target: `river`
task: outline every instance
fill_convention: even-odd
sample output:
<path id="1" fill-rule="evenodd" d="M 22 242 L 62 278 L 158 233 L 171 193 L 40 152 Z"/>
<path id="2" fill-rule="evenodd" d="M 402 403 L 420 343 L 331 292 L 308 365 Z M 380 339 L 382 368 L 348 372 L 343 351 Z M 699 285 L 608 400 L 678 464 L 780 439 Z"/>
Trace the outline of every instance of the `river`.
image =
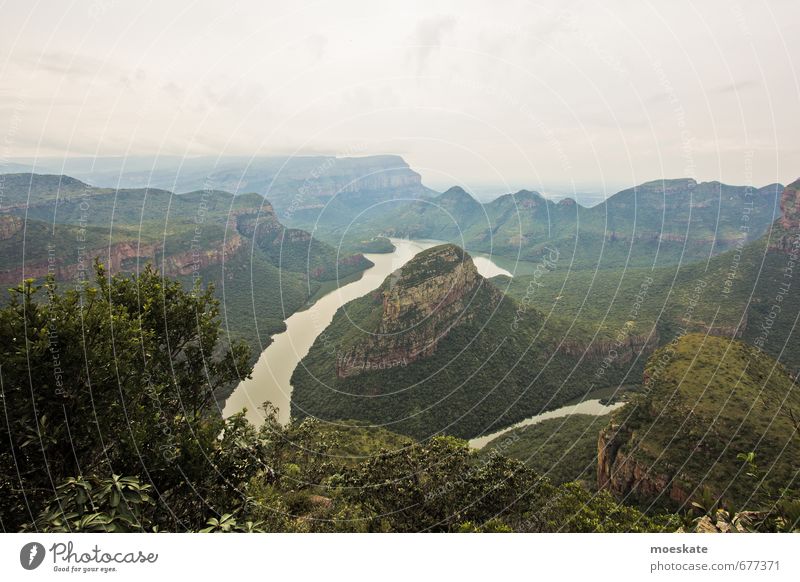
<path id="1" fill-rule="evenodd" d="M 288 422 L 290 414 L 291 385 L 290 380 L 295 368 L 302 358 L 306 356 L 318 335 L 329 325 L 339 307 L 378 288 L 389 274 L 402 266 L 420 252 L 442 243 L 440 241 L 391 239 L 395 247 L 394 252 L 378 254 L 364 254 L 375 265 L 367 270 L 359 280 L 349 283 L 323 296 L 307 309 L 295 313 L 286 320 L 287 330 L 274 336 L 273 341 L 262 353 L 254 368 L 251 379 L 241 382 L 227 400 L 222 414 L 227 417 L 247 408 L 247 419 L 258 426 L 265 417 L 259 406 L 269 400 L 278 410 L 278 419 L 282 424 Z M 508 271 L 499 267 L 488 256 L 472 253 L 473 262 L 480 274 L 487 278 L 499 275 L 512 275 Z"/>
<path id="2" fill-rule="evenodd" d="M 512 430 L 523 427 L 539 423 L 546 420 L 568 416 L 574 414 L 584 414 L 596 416 L 600 416 L 608 413 L 624 405 L 626 402 L 619 402 L 609 405 L 603 405 L 599 399 L 593 399 L 589 400 L 585 400 L 576 404 L 564 406 L 560 408 L 542 413 L 490 434 L 469 440 L 469 444 L 473 448 L 481 449 L 492 440 Z"/>

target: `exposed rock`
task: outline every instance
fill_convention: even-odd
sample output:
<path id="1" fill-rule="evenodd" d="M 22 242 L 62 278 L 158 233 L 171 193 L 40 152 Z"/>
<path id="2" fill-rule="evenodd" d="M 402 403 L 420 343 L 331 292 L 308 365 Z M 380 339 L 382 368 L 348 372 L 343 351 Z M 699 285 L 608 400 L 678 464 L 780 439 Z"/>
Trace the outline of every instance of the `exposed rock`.
<path id="1" fill-rule="evenodd" d="M 613 423 L 599 433 L 598 442 L 598 457 L 597 478 L 598 488 L 607 490 L 619 497 L 628 497 L 638 500 L 651 500 L 660 496 L 666 500 L 670 500 L 678 504 L 683 504 L 688 500 L 689 494 L 676 476 L 657 473 L 652 469 L 624 451 L 624 447 L 631 439 L 631 433 Z"/>
<path id="2" fill-rule="evenodd" d="M 800 179 L 784 188 L 781 197 L 781 218 L 777 221 L 776 226 L 770 239 L 769 249 L 790 254 L 796 254 L 800 249 Z"/>
<path id="3" fill-rule="evenodd" d="M 800 229 L 800 179 L 785 187 L 781 196 L 781 207 L 782 215 L 779 221 L 782 227 L 788 230 L 796 230 Z"/>
<path id="4" fill-rule="evenodd" d="M 698 333 L 688 333 L 677 338 L 654 353 L 647 362 L 642 391 L 633 395 L 626 406 L 614 412 L 611 423 L 598 434 L 597 488 L 607 490 L 618 497 L 650 504 L 684 506 L 691 496 L 704 492 L 725 497 L 723 501 L 733 504 L 758 502 L 761 492 L 785 482 L 795 473 L 800 451 L 796 445 L 794 427 L 784 410 L 800 407 L 800 394 L 794 388 L 794 382 L 784 367 L 758 349 L 731 338 Z M 754 488 L 753 479 L 743 472 L 737 454 L 751 450 L 764 466 L 771 467 L 762 490 Z"/>
<path id="5" fill-rule="evenodd" d="M 336 374 L 341 378 L 372 370 L 403 366 L 434 353 L 440 340 L 454 328 L 471 317 L 468 305 L 479 287 L 485 284 L 468 254 L 454 245 L 442 245 L 421 253 L 400 270 L 393 273 L 375 295 L 375 301 L 380 303 L 380 318 L 369 339 L 361 341 L 338 355 L 336 361 Z M 487 284 L 490 301 L 498 301 L 503 297 L 499 291 Z"/>
<path id="6" fill-rule="evenodd" d="M 558 349 L 561 353 L 575 357 L 584 357 L 588 359 L 603 359 L 613 355 L 613 360 L 618 363 L 626 363 L 630 361 L 636 356 L 642 354 L 648 354 L 655 350 L 659 343 L 659 332 L 655 330 L 650 334 L 630 334 L 620 339 L 595 340 L 588 344 L 572 340 L 565 340 L 559 343 Z"/>
<path id="7" fill-rule="evenodd" d="M 104 248 L 94 248 L 75 256 L 74 260 L 66 261 L 60 258 L 52 262 L 47 260 L 27 264 L 21 267 L 0 271 L 0 283 L 15 285 L 28 278 L 41 279 L 52 273 L 57 280 L 72 280 L 84 275 L 91 270 L 93 261 L 97 258 L 105 265 L 109 272 L 113 274 L 124 270 L 138 260 L 143 263 L 152 262 L 163 269 L 168 276 L 187 275 L 212 265 L 218 264 L 235 253 L 243 245 L 242 237 L 235 233 L 226 240 L 212 243 L 201 249 L 190 250 L 165 256 L 163 248 L 153 244 L 140 244 L 134 241 L 119 242 Z"/>
<path id="8" fill-rule="evenodd" d="M 5 240 L 10 238 L 23 229 L 23 220 L 19 217 L 5 214 L 0 216 L 0 240 Z"/>

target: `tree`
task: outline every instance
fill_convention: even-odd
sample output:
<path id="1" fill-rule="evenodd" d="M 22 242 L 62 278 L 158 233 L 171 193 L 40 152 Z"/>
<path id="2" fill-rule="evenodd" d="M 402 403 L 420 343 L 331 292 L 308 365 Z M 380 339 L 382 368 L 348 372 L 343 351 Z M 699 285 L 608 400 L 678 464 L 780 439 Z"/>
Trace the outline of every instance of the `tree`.
<path id="1" fill-rule="evenodd" d="M 244 344 L 225 345 L 220 336 L 219 307 L 212 288 L 202 289 L 199 283 L 188 291 L 177 281 L 166 279 L 149 265 L 137 276 L 110 275 L 96 262 L 94 282 L 61 292 L 53 279 L 38 287 L 31 279 L 11 290 L 8 304 L 0 310 L 0 383 L 2 402 L 0 425 L 0 519 L 5 530 L 16 530 L 25 522 L 34 522 L 49 502 L 59 495 L 58 486 L 70 478 L 106 479 L 116 475 L 140 475 L 166 511 L 162 512 L 171 527 L 180 528 L 205 521 L 211 502 L 204 492 L 221 489 L 227 478 L 215 469 L 221 447 L 231 445 L 231 441 L 217 438 L 226 426 L 216 409 L 215 394 L 250 375 L 249 350 Z M 246 430 L 233 422 L 229 435 Z M 236 483 L 225 489 L 235 492 Z"/>

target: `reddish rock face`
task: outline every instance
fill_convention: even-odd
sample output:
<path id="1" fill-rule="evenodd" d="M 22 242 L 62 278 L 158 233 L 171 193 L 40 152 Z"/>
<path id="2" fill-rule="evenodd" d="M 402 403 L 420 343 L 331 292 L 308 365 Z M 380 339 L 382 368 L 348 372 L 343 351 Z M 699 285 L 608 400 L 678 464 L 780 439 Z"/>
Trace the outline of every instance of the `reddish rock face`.
<path id="1" fill-rule="evenodd" d="M 141 245 L 135 242 L 124 242 L 116 243 L 108 247 L 89 250 L 75 262 L 67 263 L 60 261 L 50 264 L 47 260 L 0 272 L 0 284 L 18 284 L 24 279 L 29 278 L 40 279 L 51 273 L 60 281 L 76 279 L 80 271 L 86 272 L 91 270 L 93 261 L 97 258 L 106 265 L 109 272 L 114 274 L 123 269 L 123 265 L 128 261 L 139 259 L 143 265 L 149 261 L 162 268 L 168 276 L 188 275 L 196 271 L 222 262 L 223 258 L 230 258 L 242 245 L 242 238 L 237 234 L 232 234 L 227 240 L 218 242 L 198 251 L 187 251 L 165 256 L 163 249 L 153 244 Z"/>
<path id="2" fill-rule="evenodd" d="M 10 238 L 23 229 L 23 222 L 21 218 L 10 215 L 0 215 L 0 240 L 5 240 Z"/>
<path id="3" fill-rule="evenodd" d="M 781 197 L 781 206 L 782 216 L 780 219 L 780 225 L 787 230 L 796 230 L 800 229 L 800 180 L 798 180 L 787 186 L 784 190 Z"/>
<path id="4" fill-rule="evenodd" d="M 455 327 L 469 319 L 468 304 L 480 287 L 485 284 L 469 255 L 452 245 L 442 245 L 420 255 L 388 278 L 375 298 L 380 304 L 380 320 L 372 335 L 337 356 L 336 371 L 339 378 L 356 375 L 365 371 L 403 366 L 434 353 L 439 343 Z M 487 300 L 501 301 L 502 293 L 487 285 Z"/>
<path id="5" fill-rule="evenodd" d="M 660 497 L 682 505 L 689 499 L 689 494 L 675 476 L 657 473 L 631 456 L 624 452 L 624 447 L 631 435 L 613 424 L 600 432 L 598 440 L 598 457 L 597 478 L 598 488 L 609 491 L 619 498 L 626 498 L 650 500 Z"/>
<path id="6" fill-rule="evenodd" d="M 781 198 L 781 217 L 778 221 L 777 226 L 770 241 L 769 249 L 785 253 L 797 253 L 800 249 L 800 180 L 797 180 L 784 188 Z"/>

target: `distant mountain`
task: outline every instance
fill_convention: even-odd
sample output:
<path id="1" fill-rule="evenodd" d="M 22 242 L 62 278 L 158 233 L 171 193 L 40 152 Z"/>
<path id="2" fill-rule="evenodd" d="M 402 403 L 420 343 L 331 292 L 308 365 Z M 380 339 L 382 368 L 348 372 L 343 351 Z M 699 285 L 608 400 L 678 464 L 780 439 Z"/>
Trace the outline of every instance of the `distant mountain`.
<path id="1" fill-rule="evenodd" d="M 800 179 L 784 189 L 780 200 L 781 216 L 757 241 L 743 233 L 732 249 L 703 261 L 655 268 L 604 269 L 596 272 L 571 269 L 560 261 L 558 269 L 547 270 L 535 275 L 518 275 L 504 285 L 510 295 L 519 300 L 525 298 L 534 307 L 569 326 L 568 340 L 583 341 L 591 347 L 631 333 L 649 334 L 657 345 L 664 345 L 685 331 L 696 331 L 738 339 L 761 348 L 796 373 L 800 371 L 800 351 L 789 348 L 798 342 L 798 318 L 800 314 L 800 294 L 797 290 L 796 271 L 797 258 L 800 253 Z"/>
<path id="2" fill-rule="evenodd" d="M 420 175 L 412 170 L 400 156 L 388 155 L 353 157 L 320 156 L 315 156 L 221 157 L 211 156 L 189 157 L 166 156 L 156 157 L 41 159 L 36 161 L 36 173 L 68 174 L 95 185 L 113 188 L 156 188 L 180 193 L 204 190 L 221 190 L 237 194 L 251 192 L 260 194 L 269 200 L 281 218 L 313 225 L 322 210 L 328 208 L 330 221 L 345 207 L 351 210 L 394 198 L 417 198 L 429 195 L 433 192 L 422 185 Z"/>
<path id="3" fill-rule="evenodd" d="M 426 200 L 395 202 L 388 207 L 362 214 L 348 229 L 364 236 L 383 234 L 421 238 L 436 238 L 464 246 L 467 250 L 489 252 L 533 262 L 547 252 L 545 246 L 558 246 L 573 268 L 601 268 L 663 265 L 705 259 L 735 246 L 743 238 L 749 242 L 761 236 L 777 217 L 782 186 L 776 184 L 758 188 L 730 186 L 716 182 L 698 183 L 690 178 L 649 182 L 616 194 L 600 204 L 587 209 L 569 198 L 554 202 L 535 192 L 524 190 L 481 204 L 461 188 L 455 187 L 440 195 Z M 321 233 L 330 236 L 342 235 L 344 227 L 322 215 L 320 219 Z"/>
<path id="4" fill-rule="evenodd" d="M 469 255 L 455 245 L 446 244 L 424 251 L 386 279 L 378 291 L 344 305 L 293 373 L 292 415 L 296 418 L 312 416 L 326 420 L 355 419 L 384 426 L 390 430 L 423 439 L 441 432 L 467 438 L 494 431 L 591 391 L 594 375 L 604 354 L 601 350 L 583 359 L 581 345 L 560 342 L 564 330 L 552 327 L 542 313 L 511 300 L 478 273 Z M 599 385 L 619 381 L 622 362 L 627 362 L 635 350 L 644 348 L 631 339 L 630 345 L 620 351 L 620 361 L 609 368 Z"/>
<path id="5" fill-rule="evenodd" d="M 759 350 L 737 341 L 700 334 L 687 334 L 655 353 L 646 367 L 644 390 L 625 406 L 614 413 L 612 422 L 600 433 L 598 445 L 598 485 L 622 499 L 647 505 L 687 505 L 690 500 L 704 497 L 704 491 L 725 502 L 726 508 L 735 510 L 756 505 L 790 483 L 796 489 L 797 468 L 800 464 L 800 438 L 797 434 L 797 423 L 800 418 L 800 391 L 786 369 Z M 751 469 L 737 455 L 755 452 L 755 462 L 763 471 L 763 475 L 752 475 Z"/>
<path id="6" fill-rule="evenodd" d="M 355 277 L 372 264 L 362 255 L 340 256 L 336 250 L 302 230 L 286 228 L 280 223 L 272 206 L 257 194 L 234 195 L 213 189 L 180 194 L 158 189 L 125 189 L 96 188 L 67 176 L 20 174 L 0 176 L 5 188 L 0 214 L 0 283 L 9 286 L 18 284 L 25 278 L 42 279 L 51 272 L 60 283 L 71 285 L 92 273 L 92 261 L 97 256 L 113 273 L 139 271 L 148 261 L 160 267 L 165 275 L 182 278 L 188 286 L 197 278 L 216 285 L 229 333 L 249 341 L 255 358 L 269 341 L 270 335 L 284 328 L 283 320 L 302 307 L 318 292 L 335 286 L 338 278 Z"/>

